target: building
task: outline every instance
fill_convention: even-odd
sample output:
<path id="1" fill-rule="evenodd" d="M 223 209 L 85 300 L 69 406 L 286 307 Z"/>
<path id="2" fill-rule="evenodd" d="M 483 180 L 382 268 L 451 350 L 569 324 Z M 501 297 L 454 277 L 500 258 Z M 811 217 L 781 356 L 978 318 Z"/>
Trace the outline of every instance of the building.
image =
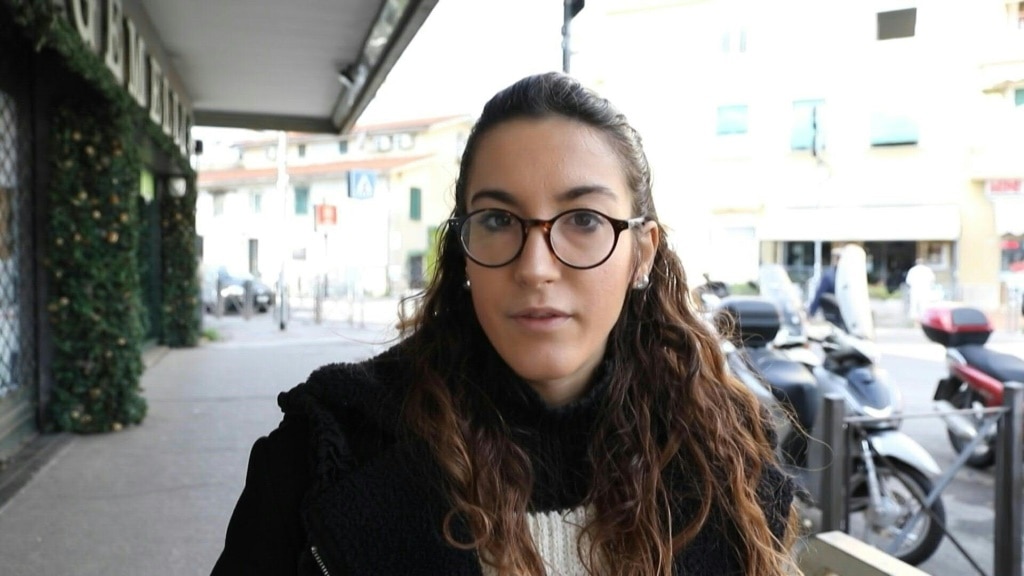
<path id="1" fill-rule="evenodd" d="M 574 30 L 578 53 L 573 70 L 620 102 L 647 139 L 663 219 L 679 232 L 675 239 L 692 276 L 705 271 L 715 278 L 737 283 L 756 278 L 759 262 L 782 262 L 796 280 L 806 280 L 831 247 L 853 241 L 868 251 L 871 282 L 894 285 L 917 258 L 924 258 L 934 270 L 947 295 L 993 310 L 1000 306 L 1010 268 L 1023 266 L 1024 166 L 1018 161 L 1024 148 L 1015 130 L 1024 120 L 1024 31 L 1021 2 L 992 0 L 958 3 L 885 0 L 846 2 L 835 0 L 784 0 L 769 3 L 741 0 L 604 2 L 582 13 Z M 636 54 L 659 54 L 658 58 L 637 58 Z"/>
<path id="2" fill-rule="evenodd" d="M 231 153 L 201 158 L 196 228 L 202 239 L 204 265 L 211 269 L 222 267 L 247 271 L 275 282 L 282 270 L 294 293 L 309 293 L 317 278 L 327 277 L 330 295 L 373 295 L 396 294 L 423 286 L 433 252 L 432 243 L 438 226 L 450 215 L 459 160 L 473 120 L 469 116 L 446 116 L 358 126 L 344 136 L 268 132 L 230 146 Z"/>
<path id="3" fill-rule="evenodd" d="M 189 3 L 141 0 L 0 0 L 0 472 L 6 477 L 22 469 L 18 456 L 29 441 L 45 439 L 44 431 L 109 432 L 143 421 L 147 405 L 139 386 L 144 351 L 156 346 L 188 346 L 197 343 L 200 325 L 195 212 L 194 124 L 343 133 L 351 128 L 437 1 L 413 0 L 403 3 L 357 0 L 340 5 L 292 6 L 269 0 L 197 8 Z M 278 41 L 284 30 L 304 30 L 302 43 Z"/>

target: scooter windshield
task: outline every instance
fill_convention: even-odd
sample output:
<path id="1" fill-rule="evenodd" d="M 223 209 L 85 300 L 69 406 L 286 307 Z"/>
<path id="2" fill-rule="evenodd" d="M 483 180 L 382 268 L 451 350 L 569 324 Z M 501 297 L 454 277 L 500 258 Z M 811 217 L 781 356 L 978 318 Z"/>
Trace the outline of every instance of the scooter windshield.
<path id="1" fill-rule="evenodd" d="M 800 291 L 790 278 L 784 267 L 778 264 L 762 264 L 759 270 L 759 278 L 758 285 L 760 294 L 769 299 L 779 308 L 782 318 L 782 328 L 780 334 L 785 330 L 785 337 L 791 341 L 797 339 L 806 339 L 805 316 Z"/>

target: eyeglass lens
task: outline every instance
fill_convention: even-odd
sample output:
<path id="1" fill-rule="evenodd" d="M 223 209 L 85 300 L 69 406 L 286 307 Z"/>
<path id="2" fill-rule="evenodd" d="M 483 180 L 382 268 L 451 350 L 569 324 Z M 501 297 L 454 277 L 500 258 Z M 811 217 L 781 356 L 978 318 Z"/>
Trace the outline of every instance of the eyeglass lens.
<path id="1" fill-rule="evenodd" d="M 558 215 L 550 224 L 548 235 L 549 244 L 556 257 L 569 266 L 583 268 L 597 265 L 608 257 L 616 244 L 617 232 L 611 221 L 602 214 L 588 210 L 572 210 Z M 524 244 L 524 220 L 506 210 L 482 210 L 472 214 L 462 224 L 462 242 L 469 256 L 485 266 L 499 266 L 511 262 L 520 252 Z"/>

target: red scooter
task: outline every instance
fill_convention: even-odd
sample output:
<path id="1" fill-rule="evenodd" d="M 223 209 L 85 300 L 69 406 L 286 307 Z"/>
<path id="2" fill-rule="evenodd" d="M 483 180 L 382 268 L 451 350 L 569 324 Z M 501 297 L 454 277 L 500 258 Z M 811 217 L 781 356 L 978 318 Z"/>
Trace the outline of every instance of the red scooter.
<path id="1" fill-rule="evenodd" d="M 946 347 L 946 362 L 949 372 L 947 377 L 939 381 L 934 396 L 936 410 L 943 414 L 951 444 L 958 454 L 977 436 L 984 417 L 983 408 L 1002 406 L 1004 383 L 1014 381 L 1024 383 L 1024 359 L 984 347 L 994 328 L 987 316 L 977 308 L 947 303 L 931 307 L 924 312 L 920 325 L 929 339 Z M 965 463 L 978 469 L 990 467 L 995 461 L 995 428 L 991 426 L 989 436 L 978 444 Z M 974 408 L 975 414 L 966 416 L 952 411 Z"/>

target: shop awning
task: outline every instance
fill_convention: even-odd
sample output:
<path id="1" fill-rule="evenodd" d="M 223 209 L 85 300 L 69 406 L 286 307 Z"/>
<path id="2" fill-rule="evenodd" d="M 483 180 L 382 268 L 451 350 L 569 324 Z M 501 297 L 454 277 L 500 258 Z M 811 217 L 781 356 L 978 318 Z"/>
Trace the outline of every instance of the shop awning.
<path id="1" fill-rule="evenodd" d="M 925 240 L 957 240 L 960 235 L 960 215 L 957 207 L 950 205 L 930 205 L 926 206 L 831 207 L 791 208 L 767 210 L 758 225 L 757 232 L 759 240 L 784 241 L 902 241 Z"/>
<path id="2" fill-rule="evenodd" d="M 169 79 L 191 105 L 195 125 L 305 132 L 342 133 L 348 131 L 376 93 L 388 73 L 435 6 L 438 0 L 358 0 L 302 2 L 285 2 L 278 0 L 203 0 L 199 2 L 156 0 L 123 0 L 123 12 L 148 40 L 147 50 L 160 51 Z M 90 2 L 91 6 L 109 11 L 107 2 Z"/>

